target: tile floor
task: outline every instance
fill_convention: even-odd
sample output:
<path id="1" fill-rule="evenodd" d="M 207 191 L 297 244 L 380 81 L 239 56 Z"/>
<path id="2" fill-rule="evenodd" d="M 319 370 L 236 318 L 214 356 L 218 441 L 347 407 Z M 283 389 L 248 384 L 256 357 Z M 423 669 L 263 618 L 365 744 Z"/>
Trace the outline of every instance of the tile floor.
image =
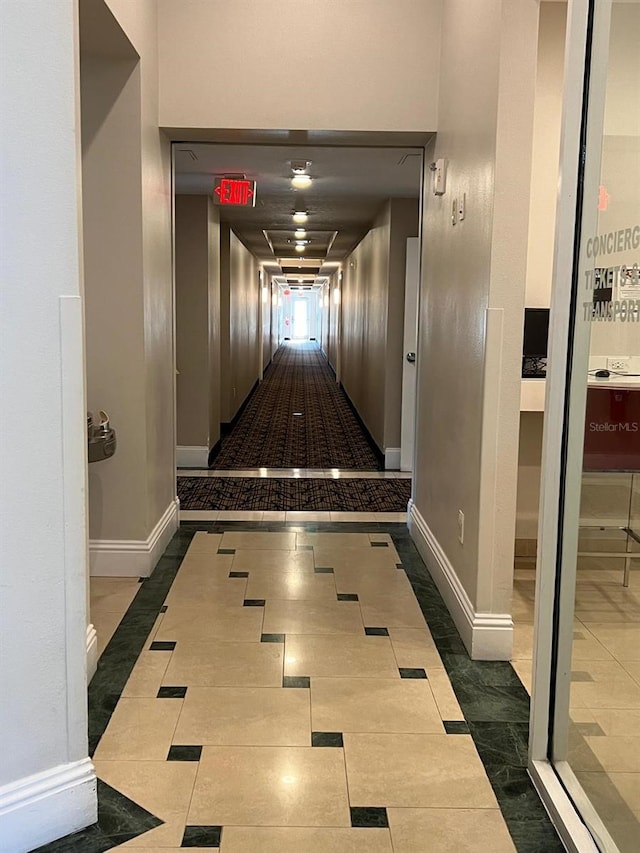
<path id="1" fill-rule="evenodd" d="M 576 592 L 570 708 L 571 725 L 570 734 L 569 763 L 622 853 L 636 853 L 640 848 L 640 573 L 632 570 L 629 588 L 622 587 L 623 560 L 610 559 L 581 558 Z M 522 559 L 516 569 L 514 587 L 514 610 L 515 636 L 513 665 L 527 690 L 531 691 L 531 676 L 535 581 L 535 562 Z"/>
<path id="2" fill-rule="evenodd" d="M 138 593 L 102 658 L 90 690 L 90 742 L 104 800 L 122 795 L 140 807 L 140 814 L 126 830 L 117 802 L 115 828 L 104 830 L 100 848 L 50 845 L 50 851 L 219 849 L 224 853 L 316 853 L 394 853 L 563 850 L 525 773 L 528 699 L 509 664 L 471 662 L 403 524 L 184 524 L 150 579 L 138 585 Z M 125 583 L 121 599 L 101 578 L 93 600 L 111 597 L 111 606 L 125 602 L 134 585 Z"/>

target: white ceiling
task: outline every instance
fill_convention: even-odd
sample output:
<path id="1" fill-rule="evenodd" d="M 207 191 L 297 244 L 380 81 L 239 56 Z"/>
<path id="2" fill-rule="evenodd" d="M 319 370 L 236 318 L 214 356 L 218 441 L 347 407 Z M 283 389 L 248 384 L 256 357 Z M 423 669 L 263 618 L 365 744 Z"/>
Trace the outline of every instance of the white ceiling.
<path id="1" fill-rule="evenodd" d="M 294 250 L 296 226 L 292 219 L 293 210 L 307 210 L 310 217 L 304 226 L 309 242 L 303 257 L 315 261 L 303 265 L 310 270 L 314 268 L 326 274 L 355 247 L 367 232 L 385 200 L 391 197 L 419 199 L 422 164 L 422 148 L 400 147 L 298 146 L 192 143 L 175 143 L 175 189 L 178 194 L 211 194 L 215 176 L 242 174 L 257 182 L 256 207 L 220 207 L 221 220 L 229 223 L 240 239 L 273 273 L 298 274 L 298 270 L 286 258 L 300 261 Z M 290 184 L 292 160 L 311 160 L 308 172 L 314 179 L 308 190 L 294 190 Z"/>

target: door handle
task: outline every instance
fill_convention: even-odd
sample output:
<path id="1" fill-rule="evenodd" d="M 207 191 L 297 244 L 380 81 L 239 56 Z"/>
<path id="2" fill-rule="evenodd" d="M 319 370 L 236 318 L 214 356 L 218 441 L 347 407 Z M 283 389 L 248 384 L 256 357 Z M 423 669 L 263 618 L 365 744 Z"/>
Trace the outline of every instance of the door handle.
<path id="1" fill-rule="evenodd" d="M 414 352 L 408 352 L 406 356 L 406 360 L 410 363 L 415 363 L 416 359 L 416 353 Z"/>

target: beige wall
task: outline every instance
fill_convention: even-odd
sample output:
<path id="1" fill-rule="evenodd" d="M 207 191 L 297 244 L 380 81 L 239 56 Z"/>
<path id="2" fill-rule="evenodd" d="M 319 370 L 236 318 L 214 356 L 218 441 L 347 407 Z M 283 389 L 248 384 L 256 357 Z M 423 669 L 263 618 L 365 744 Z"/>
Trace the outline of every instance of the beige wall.
<path id="1" fill-rule="evenodd" d="M 390 199 L 382 207 L 371 229 L 343 264 L 342 306 L 341 380 L 346 391 L 380 449 L 399 448 L 401 408 L 405 262 L 406 258 L 406 238 L 418 234 L 418 199 Z"/>
<path id="2" fill-rule="evenodd" d="M 436 128 L 440 20 L 442 0 L 357 0 L 347 3 L 336 0 L 318 0 L 301 5 L 299 0 L 233 0 L 159 0 L 160 87 L 160 126 L 175 128 L 231 128 L 406 131 L 430 131 Z M 304 69 L 304 97 L 292 97 L 292 70 Z"/>
<path id="3" fill-rule="evenodd" d="M 176 344 L 177 368 L 177 444 L 183 446 L 212 447 L 219 439 L 219 357 L 212 348 L 219 349 L 219 218 L 210 198 L 206 196 L 179 196 L 175 200 Z"/>
<path id="4" fill-rule="evenodd" d="M 113 459 L 95 466 L 90 471 L 90 510 L 91 538 L 106 540 L 146 540 L 175 500 L 173 396 L 174 392 L 173 309 L 171 262 L 171 209 L 169 143 L 158 131 L 157 7 L 151 0 L 131 4 L 125 0 L 108 0 L 107 4 L 140 59 L 121 91 L 114 77 L 116 66 L 92 60 L 82 80 L 85 112 L 83 116 L 84 224 L 87 234 L 87 291 L 88 393 L 90 407 L 108 408 L 118 431 L 118 452 Z M 111 257 L 98 245 L 100 240 L 115 250 Z"/>
<path id="5" fill-rule="evenodd" d="M 236 414 L 259 378 L 260 350 L 262 343 L 262 332 L 260 326 L 260 291 L 258 275 L 258 262 L 226 224 L 221 224 L 221 319 L 220 353 L 221 375 L 221 421 L 228 424 Z"/>
<path id="6" fill-rule="evenodd" d="M 388 304 L 386 338 L 385 377 L 385 447 L 400 448 L 402 393 L 405 279 L 406 271 L 406 238 L 418 236 L 419 218 L 419 200 L 415 199 L 391 199 L 391 222 L 389 264 Z"/>
<path id="7" fill-rule="evenodd" d="M 434 196 L 431 175 L 427 169 L 423 239 L 421 317 L 419 337 L 417 452 L 414 492 L 416 508 L 476 612 L 509 613 L 512 574 L 519 416 L 520 363 L 526 255 L 537 21 L 536 2 L 493 2 L 471 7 L 462 0 L 451 0 L 444 8 L 442 57 L 462 55 L 466 61 L 441 63 L 439 129 L 435 145 L 427 151 L 427 162 L 442 157 L 448 160 L 447 192 L 443 197 Z M 454 226 L 451 221 L 452 201 L 466 192 L 466 219 Z M 458 541 L 457 510 L 465 514 L 464 545 Z"/>

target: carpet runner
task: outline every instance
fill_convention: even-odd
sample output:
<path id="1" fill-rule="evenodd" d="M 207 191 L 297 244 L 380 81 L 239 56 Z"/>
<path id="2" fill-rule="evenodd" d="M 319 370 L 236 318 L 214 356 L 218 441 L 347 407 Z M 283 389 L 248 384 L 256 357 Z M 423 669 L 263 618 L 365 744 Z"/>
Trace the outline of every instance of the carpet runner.
<path id="1" fill-rule="evenodd" d="M 411 492 L 411 479 L 376 479 L 350 478 L 342 480 L 322 479 L 237 478 L 233 477 L 198 477 L 178 476 L 178 494 L 181 510 L 259 510 L 314 511 L 377 512 L 405 512 Z"/>
<path id="2" fill-rule="evenodd" d="M 255 391 L 230 434 L 222 440 L 219 450 L 210 467 L 224 470 L 262 467 L 283 468 L 333 468 L 367 470 L 381 470 L 380 461 L 317 345 L 313 342 L 289 342 L 280 347 L 274 356 L 262 382 Z"/>

